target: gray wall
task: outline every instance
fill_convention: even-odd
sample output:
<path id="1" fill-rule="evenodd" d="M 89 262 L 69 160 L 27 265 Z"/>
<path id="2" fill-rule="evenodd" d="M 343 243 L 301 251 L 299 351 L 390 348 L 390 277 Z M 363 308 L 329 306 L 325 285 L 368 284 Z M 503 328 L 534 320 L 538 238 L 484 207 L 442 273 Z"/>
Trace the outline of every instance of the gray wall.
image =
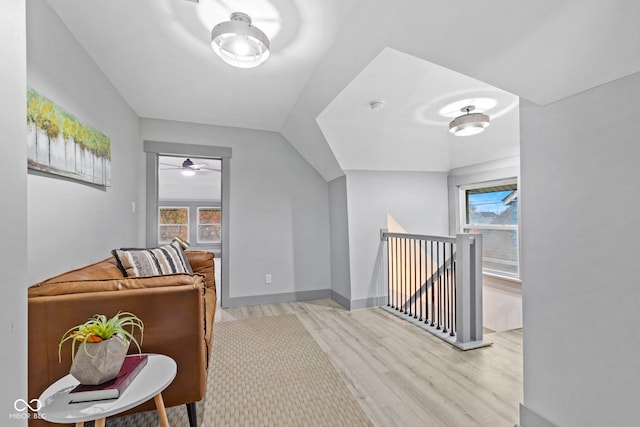
<path id="1" fill-rule="evenodd" d="M 635 74 L 544 107 L 521 105 L 522 239 L 523 299 L 524 309 L 524 406 L 521 416 L 522 427 L 542 426 L 542 422 L 532 420 L 531 412 L 559 426 L 625 426 L 638 425 L 637 405 L 640 394 L 640 333 L 637 326 L 640 322 L 640 288 L 637 277 L 640 230 L 637 225 L 640 204 L 636 198 L 640 181 L 640 145 L 633 125 L 638 122 L 637 101 L 640 97 L 640 74 Z"/>
<path id="2" fill-rule="evenodd" d="M 347 196 L 346 175 L 332 180 L 329 184 L 330 228 L 331 270 L 331 287 L 333 298 L 346 307 L 350 307 L 351 291 L 350 262 L 349 253 L 349 232 L 348 215 Z"/>
<path id="3" fill-rule="evenodd" d="M 136 246 L 141 243 L 138 238 L 138 214 L 132 213 L 131 202 L 139 202 L 138 188 L 139 184 L 138 165 L 143 156 L 138 137 L 138 118 L 45 1 L 27 1 L 27 79 L 28 85 L 86 123 L 110 137 L 112 157 L 112 186 L 104 190 L 75 182 L 38 175 L 28 174 L 28 282 L 32 283 L 52 275 L 108 257 L 112 248 L 124 246 Z"/>
<path id="4" fill-rule="evenodd" d="M 291 298 L 293 293 L 322 290 L 328 297 L 330 288 L 329 233 L 329 209 L 328 184 L 279 133 L 272 132 L 150 119 L 140 119 L 140 136 L 144 140 L 226 147 L 232 148 L 230 187 L 230 273 L 229 294 L 232 305 L 274 301 Z M 271 273 L 273 284 L 265 284 L 265 273 Z"/>
<path id="5" fill-rule="evenodd" d="M 0 265 L 2 269 L 2 284 L 0 288 L 0 298 L 2 305 L 0 312 L 0 340 L 4 343 L 0 348 L 0 375 L 3 385 L 0 389 L 0 404 L 4 424 L 14 411 L 13 406 L 16 399 L 29 400 L 38 396 L 27 396 L 27 369 L 26 365 L 27 331 L 26 287 L 27 279 L 27 219 L 26 126 L 25 118 L 26 104 L 26 72 L 25 5 L 23 0 L 0 2 L 0 55 L 2 62 L 0 69 L 0 128 L 2 132 L 0 147 L 0 198 L 3 202 L 0 229 L 4 242 L 0 247 Z M 10 425 L 27 425 L 26 420 L 9 420 Z"/>
<path id="6" fill-rule="evenodd" d="M 371 171 L 347 171 L 348 218 L 349 224 L 349 245 L 351 268 L 351 307 L 356 308 L 372 305 L 377 302 L 377 298 L 386 295 L 386 289 L 381 282 L 381 263 L 383 252 L 380 237 L 380 229 L 387 229 L 388 215 L 392 216 L 408 233 L 448 236 L 448 211 L 447 174 L 435 172 L 393 172 Z"/>

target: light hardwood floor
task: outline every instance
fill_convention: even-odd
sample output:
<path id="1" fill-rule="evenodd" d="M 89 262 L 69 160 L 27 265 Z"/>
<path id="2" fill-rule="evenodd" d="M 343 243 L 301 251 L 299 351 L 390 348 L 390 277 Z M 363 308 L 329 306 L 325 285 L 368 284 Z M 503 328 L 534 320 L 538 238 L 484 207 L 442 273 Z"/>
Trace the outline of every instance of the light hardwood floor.
<path id="1" fill-rule="evenodd" d="M 295 313 L 324 351 L 375 426 L 468 426 L 511 427 L 518 423 L 518 406 L 522 399 L 522 330 L 486 335 L 495 344 L 484 348 L 463 352 L 422 330 L 378 308 L 348 311 L 331 300 L 318 300 L 313 302 L 276 304 L 217 310 L 215 322 Z"/>

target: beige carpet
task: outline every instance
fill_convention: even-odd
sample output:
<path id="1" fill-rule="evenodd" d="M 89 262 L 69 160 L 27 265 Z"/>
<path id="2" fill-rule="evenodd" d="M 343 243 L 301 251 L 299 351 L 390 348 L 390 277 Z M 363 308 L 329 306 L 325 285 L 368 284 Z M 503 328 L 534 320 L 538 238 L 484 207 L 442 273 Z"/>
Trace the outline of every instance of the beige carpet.
<path id="1" fill-rule="evenodd" d="M 234 426 L 372 426 L 370 422 L 324 353 L 296 316 L 287 315 L 221 322 L 215 324 L 213 349 L 205 399 L 197 404 L 198 419 L 200 427 Z M 155 411 L 107 420 L 107 427 L 144 427 L 159 425 Z M 168 408 L 169 421 L 173 427 L 188 426 L 185 407 Z"/>

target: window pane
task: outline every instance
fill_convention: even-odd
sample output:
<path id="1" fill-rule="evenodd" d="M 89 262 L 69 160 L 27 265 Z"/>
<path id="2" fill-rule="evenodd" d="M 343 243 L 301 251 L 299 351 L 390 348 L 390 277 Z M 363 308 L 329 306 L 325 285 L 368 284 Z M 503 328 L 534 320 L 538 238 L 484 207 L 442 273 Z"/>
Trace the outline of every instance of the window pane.
<path id="1" fill-rule="evenodd" d="M 474 190 L 469 190 L 466 192 L 467 202 L 467 214 L 466 219 L 468 224 L 503 225 L 517 225 L 518 210 L 517 205 L 518 193 L 514 186 L 506 186 L 514 189 L 504 189 L 500 188 L 496 189 L 490 188 Z"/>
<path id="2" fill-rule="evenodd" d="M 159 216 L 158 239 L 159 243 L 169 243 L 175 236 L 185 240 L 189 240 L 189 207 L 159 207 Z"/>
<path id="3" fill-rule="evenodd" d="M 220 224 L 221 220 L 221 211 L 217 208 L 198 208 L 199 218 L 199 224 Z"/>
<path id="4" fill-rule="evenodd" d="M 170 242 L 175 237 L 179 237 L 184 240 L 188 241 L 188 225 L 159 225 L 159 243 L 166 243 Z"/>
<path id="5" fill-rule="evenodd" d="M 468 229 L 464 232 L 482 234 L 483 238 L 482 242 L 483 246 L 483 268 L 485 272 L 511 276 L 519 276 L 518 261 L 518 251 L 517 230 L 504 230 Z"/>
<path id="6" fill-rule="evenodd" d="M 214 208 L 198 207 L 198 234 L 197 239 L 198 243 L 220 243 L 221 239 L 220 237 L 221 231 L 221 212 L 219 208 Z"/>
<path id="7" fill-rule="evenodd" d="M 188 208 L 160 208 L 159 217 L 159 224 L 188 224 Z"/>
<path id="8" fill-rule="evenodd" d="M 198 242 L 203 243 L 220 243 L 221 239 L 220 238 L 220 234 L 221 229 L 220 225 L 198 225 Z"/>

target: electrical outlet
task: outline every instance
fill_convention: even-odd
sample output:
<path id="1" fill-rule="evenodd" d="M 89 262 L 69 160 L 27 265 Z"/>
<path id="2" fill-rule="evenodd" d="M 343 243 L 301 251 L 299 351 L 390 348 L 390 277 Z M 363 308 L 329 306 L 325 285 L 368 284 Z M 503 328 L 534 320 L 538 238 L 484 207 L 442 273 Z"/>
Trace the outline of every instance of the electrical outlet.
<path id="1" fill-rule="evenodd" d="M 265 274 L 265 283 L 267 284 L 271 284 L 272 282 L 272 277 L 270 273 L 266 273 L 268 274 Z"/>

